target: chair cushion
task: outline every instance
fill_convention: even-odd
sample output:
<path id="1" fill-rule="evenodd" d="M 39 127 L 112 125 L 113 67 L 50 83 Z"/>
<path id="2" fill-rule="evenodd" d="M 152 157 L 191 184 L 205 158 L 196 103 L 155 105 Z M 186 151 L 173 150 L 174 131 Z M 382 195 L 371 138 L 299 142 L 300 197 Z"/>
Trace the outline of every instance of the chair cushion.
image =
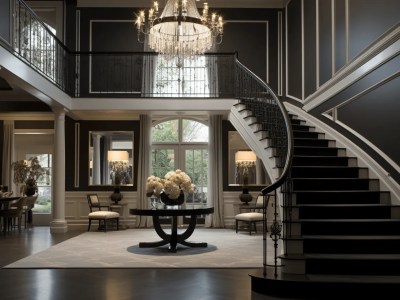
<path id="1" fill-rule="evenodd" d="M 106 219 L 119 218 L 120 216 L 118 212 L 106 211 L 97 211 L 89 213 L 88 217 L 92 219 Z"/>
<path id="2" fill-rule="evenodd" d="M 263 215 L 262 213 L 254 212 L 248 212 L 246 213 L 241 213 L 235 216 L 236 221 L 237 220 L 246 221 L 262 221 L 263 219 Z"/>

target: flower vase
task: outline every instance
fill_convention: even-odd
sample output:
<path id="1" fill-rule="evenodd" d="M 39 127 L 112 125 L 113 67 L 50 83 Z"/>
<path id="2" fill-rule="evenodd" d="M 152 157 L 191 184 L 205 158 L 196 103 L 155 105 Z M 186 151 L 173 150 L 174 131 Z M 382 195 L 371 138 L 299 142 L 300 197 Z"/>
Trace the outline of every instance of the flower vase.
<path id="1" fill-rule="evenodd" d="M 161 193 L 160 196 L 161 200 L 164 204 L 168 206 L 181 205 L 183 204 L 185 199 L 184 194 L 182 191 L 181 192 L 178 198 L 176 199 L 170 199 L 166 193 Z"/>

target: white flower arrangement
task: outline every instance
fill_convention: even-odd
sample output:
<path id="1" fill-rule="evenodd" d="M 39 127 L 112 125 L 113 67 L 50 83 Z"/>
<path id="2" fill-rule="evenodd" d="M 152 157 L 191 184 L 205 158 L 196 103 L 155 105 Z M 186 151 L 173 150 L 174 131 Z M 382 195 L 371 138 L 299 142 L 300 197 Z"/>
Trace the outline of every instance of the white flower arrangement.
<path id="1" fill-rule="evenodd" d="M 184 172 L 179 169 L 175 171 L 171 171 L 166 174 L 163 179 L 153 176 L 148 177 L 146 185 L 146 193 L 149 197 L 154 194 L 158 198 L 163 191 L 171 199 L 177 199 L 182 191 L 192 193 L 195 191 L 196 187 L 192 182 L 190 177 Z"/>

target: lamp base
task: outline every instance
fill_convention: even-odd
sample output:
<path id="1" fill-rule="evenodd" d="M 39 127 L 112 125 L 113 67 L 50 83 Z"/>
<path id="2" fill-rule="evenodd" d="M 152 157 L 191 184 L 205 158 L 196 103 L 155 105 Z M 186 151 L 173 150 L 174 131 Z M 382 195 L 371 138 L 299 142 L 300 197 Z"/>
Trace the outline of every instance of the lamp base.
<path id="1" fill-rule="evenodd" d="M 247 194 L 241 193 L 243 194 L 240 194 L 239 198 L 241 202 L 242 202 L 246 205 L 248 205 L 248 203 L 252 201 L 252 197 L 253 198 L 251 194 Z"/>

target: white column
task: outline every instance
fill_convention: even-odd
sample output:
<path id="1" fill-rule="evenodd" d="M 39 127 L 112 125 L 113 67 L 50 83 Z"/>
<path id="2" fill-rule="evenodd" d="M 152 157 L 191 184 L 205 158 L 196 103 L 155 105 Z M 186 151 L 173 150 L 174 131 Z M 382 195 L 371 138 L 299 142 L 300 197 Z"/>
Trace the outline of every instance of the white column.
<path id="1" fill-rule="evenodd" d="M 93 163 L 92 172 L 93 180 L 93 184 L 98 185 L 102 184 L 101 183 L 101 177 L 100 179 L 101 171 L 101 167 L 102 165 L 100 155 L 100 143 L 101 135 L 92 133 L 93 141 Z"/>
<path id="2" fill-rule="evenodd" d="M 65 218 L 65 112 L 62 108 L 58 110 L 55 110 L 55 146 L 52 166 L 53 170 L 52 215 L 52 220 L 50 226 L 51 233 L 64 233 L 68 231 L 68 227 Z"/>

